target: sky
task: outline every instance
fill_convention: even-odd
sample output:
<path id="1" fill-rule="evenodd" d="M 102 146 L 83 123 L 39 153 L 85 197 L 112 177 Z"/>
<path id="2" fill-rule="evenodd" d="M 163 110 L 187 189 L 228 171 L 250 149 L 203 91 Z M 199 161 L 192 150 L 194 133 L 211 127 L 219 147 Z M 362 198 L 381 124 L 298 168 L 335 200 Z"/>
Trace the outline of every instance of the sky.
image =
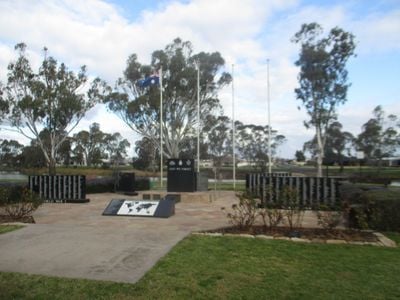
<path id="1" fill-rule="evenodd" d="M 0 81 L 4 83 L 7 77 L 7 65 L 16 58 L 15 44 L 22 42 L 27 43 L 29 59 L 36 70 L 43 57 L 43 47 L 47 46 L 50 55 L 73 70 L 78 70 L 81 65 L 87 65 L 89 77 L 100 77 L 112 85 L 121 77 L 129 55 L 136 53 L 140 62 L 149 64 L 152 51 L 162 49 L 177 37 L 193 42 L 194 52 L 220 52 L 226 63 L 224 71 L 231 72 L 234 64 L 234 89 L 235 119 L 247 124 L 267 125 L 268 121 L 267 100 L 267 60 L 269 60 L 270 88 L 271 127 L 287 137 L 287 141 L 278 151 L 279 156 L 292 159 L 296 150 L 302 149 L 303 144 L 314 136 L 314 130 L 304 128 L 303 121 L 308 118 L 294 92 L 298 84 L 298 69 L 294 64 L 299 54 L 299 47 L 290 41 L 303 23 L 317 22 L 327 31 L 336 26 L 354 34 L 356 39 L 356 57 L 352 57 L 347 64 L 351 86 L 348 92 L 346 103 L 338 109 L 338 119 L 343 125 L 343 129 L 357 135 L 361 130 L 362 125 L 372 117 L 372 109 L 381 104 L 386 113 L 400 115 L 400 0 L 332 0 L 328 1 L 306 0 L 196 0 L 189 1 L 149 0 L 53 0 L 0 0 Z M 139 137 L 115 115 L 107 111 L 105 107 L 98 105 L 90 111 L 74 131 L 87 130 L 93 122 L 99 123 L 102 131 L 111 133 L 119 132 L 133 144 Z M 226 115 L 232 117 L 232 88 L 229 86 L 220 91 L 219 96 Z M 0 138 L 13 138 L 26 145 L 30 140 L 1 129 Z M 129 154 L 133 156 L 133 146 Z"/>

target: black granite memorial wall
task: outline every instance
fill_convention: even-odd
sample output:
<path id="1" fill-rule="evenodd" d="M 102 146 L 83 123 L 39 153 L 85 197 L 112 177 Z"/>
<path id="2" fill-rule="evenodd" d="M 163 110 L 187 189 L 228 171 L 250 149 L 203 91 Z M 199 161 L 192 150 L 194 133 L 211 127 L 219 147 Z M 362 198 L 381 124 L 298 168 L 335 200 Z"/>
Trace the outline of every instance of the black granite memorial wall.
<path id="1" fill-rule="evenodd" d="M 86 199 L 86 177 L 83 175 L 33 175 L 28 178 L 29 185 L 29 189 L 34 192 L 38 194 L 40 198 L 47 202 L 61 202 L 78 203 L 89 202 L 89 199 Z"/>
<path id="2" fill-rule="evenodd" d="M 196 191 L 196 176 L 194 168 L 194 159 L 169 159 L 167 163 L 168 171 L 167 180 L 168 178 L 167 185 L 167 192 L 192 192 Z"/>

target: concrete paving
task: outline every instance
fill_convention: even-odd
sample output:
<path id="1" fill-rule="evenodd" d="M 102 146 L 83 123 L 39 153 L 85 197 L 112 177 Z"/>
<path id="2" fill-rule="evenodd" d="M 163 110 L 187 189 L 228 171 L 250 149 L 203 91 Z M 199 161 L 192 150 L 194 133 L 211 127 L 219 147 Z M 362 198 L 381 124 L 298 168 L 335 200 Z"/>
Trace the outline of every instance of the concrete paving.
<path id="1" fill-rule="evenodd" d="M 18 272 L 76 278 L 82 278 L 133 283 L 137 281 L 162 257 L 174 246 L 192 231 L 209 230 L 229 225 L 226 212 L 221 211 L 221 207 L 230 208 L 237 200 L 233 192 L 221 192 L 197 193 L 183 197 L 183 201 L 177 204 L 175 215 L 166 219 L 143 217 L 101 216 L 111 199 L 132 199 L 136 198 L 115 194 L 89 194 L 90 203 L 81 204 L 45 203 L 34 214 L 35 224 L 29 224 L 23 229 L 0 235 L 0 271 Z M 316 219 L 311 213 L 307 213 L 302 226 L 316 226 Z"/>
<path id="2" fill-rule="evenodd" d="M 204 201 L 204 194 L 201 201 L 187 201 L 176 204 L 176 214 L 167 219 L 140 217 L 101 216 L 103 211 L 111 199 L 128 199 L 135 198 L 114 194 L 96 194 L 88 195 L 91 201 L 85 204 L 43 204 L 34 214 L 35 224 L 29 224 L 25 228 L 5 234 L 0 235 L 0 271 L 18 272 L 76 278 L 82 278 L 133 283 L 140 279 L 159 259 L 169 252 L 172 247 L 192 231 L 212 229 L 228 225 L 226 214 L 221 211 L 221 207 L 229 207 L 237 200 L 233 192 L 217 192 L 217 194 L 210 193 L 209 201 Z"/>

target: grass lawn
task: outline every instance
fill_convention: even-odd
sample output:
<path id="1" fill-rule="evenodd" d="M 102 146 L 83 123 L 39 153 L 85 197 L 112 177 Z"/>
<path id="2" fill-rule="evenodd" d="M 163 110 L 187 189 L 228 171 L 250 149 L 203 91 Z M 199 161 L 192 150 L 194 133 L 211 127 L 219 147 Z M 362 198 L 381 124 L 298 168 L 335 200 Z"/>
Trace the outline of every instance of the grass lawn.
<path id="1" fill-rule="evenodd" d="M 228 237 L 191 236 L 180 243 L 136 284 L 126 284 L 74 279 L 70 279 L 11 273 L 0 273 L 0 299 L 191 299 L 367 299 L 400 299 L 400 273 L 398 269 L 400 265 L 400 249 L 369 246 L 310 244 L 300 244 L 292 242 Z M 390 237 L 400 243 L 400 233 L 391 233 Z"/>
<path id="2" fill-rule="evenodd" d="M 23 225 L 0 225 L 0 234 L 1 234 L 13 231 L 24 227 Z"/>

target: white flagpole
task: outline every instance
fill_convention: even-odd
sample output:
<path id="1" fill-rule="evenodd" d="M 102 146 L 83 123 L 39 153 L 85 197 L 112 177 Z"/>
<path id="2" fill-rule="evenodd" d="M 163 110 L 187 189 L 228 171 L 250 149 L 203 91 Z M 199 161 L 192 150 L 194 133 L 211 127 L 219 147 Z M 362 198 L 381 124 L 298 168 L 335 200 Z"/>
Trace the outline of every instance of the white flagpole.
<path id="1" fill-rule="evenodd" d="M 160 68 L 160 75 L 159 79 L 160 83 L 160 158 L 161 156 L 160 163 L 160 186 L 162 189 L 163 185 L 163 129 L 162 131 L 163 123 L 163 93 L 162 74 L 162 65 Z"/>
<path id="2" fill-rule="evenodd" d="M 271 162 L 271 157 L 272 153 L 271 148 L 271 125 L 270 106 L 270 90 L 269 71 L 269 59 L 267 59 L 267 93 L 268 113 L 268 171 L 270 175 L 271 173 L 271 167 L 272 169 Z"/>
<path id="3" fill-rule="evenodd" d="M 232 146 L 233 166 L 233 188 L 235 191 L 236 187 L 236 168 L 235 149 L 235 119 L 234 100 L 234 64 L 232 64 Z"/>
<path id="4" fill-rule="evenodd" d="M 199 62 L 196 63 L 197 73 L 197 124 L 198 122 L 197 127 L 197 172 L 199 175 L 200 169 L 200 79 Z"/>

